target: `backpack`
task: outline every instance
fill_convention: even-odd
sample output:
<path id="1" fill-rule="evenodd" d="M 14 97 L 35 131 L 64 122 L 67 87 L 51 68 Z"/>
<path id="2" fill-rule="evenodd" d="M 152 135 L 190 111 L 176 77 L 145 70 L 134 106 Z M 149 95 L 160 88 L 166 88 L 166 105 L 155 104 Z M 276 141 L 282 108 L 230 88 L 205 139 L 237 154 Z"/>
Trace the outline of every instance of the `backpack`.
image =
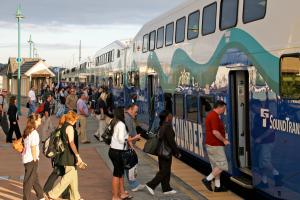
<path id="1" fill-rule="evenodd" d="M 43 154 L 48 158 L 54 158 L 58 155 L 64 152 L 65 148 L 64 144 L 61 137 L 61 133 L 60 129 L 56 129 L 56 130 L 52 132 L 48 138 L 44 142 L 42 150 L 43 150 Z"/>
<path id="2" fill-rule="evenodd" d="M 112 136 L 113 134 L 114 126 L 117 124 L 118 120 L 114 119 L 112 119 L 108 125 L 106 127 L 103 134 L 102 133 L 101 137 L 106 144 L 110 145 L 111 143 Z"/>
<path id="3" fill-rule="evenodd" d="M 44 111 L 45 103 L 44 101 L 36 110 L 35 112 L 38 114 L 42 113 Z"/>

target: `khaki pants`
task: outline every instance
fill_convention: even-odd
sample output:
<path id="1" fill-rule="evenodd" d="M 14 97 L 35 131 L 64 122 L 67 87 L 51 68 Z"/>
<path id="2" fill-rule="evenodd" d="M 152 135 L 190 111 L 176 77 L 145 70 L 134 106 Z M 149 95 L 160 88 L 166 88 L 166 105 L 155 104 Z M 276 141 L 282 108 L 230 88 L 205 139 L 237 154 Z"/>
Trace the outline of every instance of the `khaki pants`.
<path id="1" fill-rule="evenodd" d="M 96 115 L 96 117 L 99 123 L 98 124 L 98 128 L 95 134 L 96 135 L 99 137 L 100 137 L 100 141 L 102 140 L 101 136 L 104 132 L 106 127 L 109 123 L 111 119 L 108 117 L 106 115 L 104 119 L 101 119 L 101 115 Z"/>
<path id="2" fill-rule="evenodd" d="M 80 124 L 80 140 L 82 143 L 88 141 L 87 134 L 86 135 L 87 123 L 87 117 L 86 117 L 82 115 L 81 114 L 79 118 Z"/>
<path id="3" fill-rule="evenodd" d="M 76 168 L 73 166 L 65 166 L 65 174 L 62 178 L 52 190 L 48 193 L 51 198 L 56 199 L 63 193 L 68 186 L 70 186 L 70 200 L 78 200 L 80 199 L 80 195 L 78 189 L 78 176 Z"/>

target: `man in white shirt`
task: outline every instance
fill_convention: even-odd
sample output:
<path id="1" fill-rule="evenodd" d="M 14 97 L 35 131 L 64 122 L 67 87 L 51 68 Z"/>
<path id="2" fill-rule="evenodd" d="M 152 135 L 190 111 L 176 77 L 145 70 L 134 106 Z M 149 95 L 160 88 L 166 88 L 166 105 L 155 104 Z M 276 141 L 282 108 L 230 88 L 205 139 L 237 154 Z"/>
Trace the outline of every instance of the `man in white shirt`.
<path id="1" fill-rule="evenodd" d="M 33 86 L 32 85 L 31 89 L 28 94 L 29 100 L 29 107 L 28 116 L 35 112 L 36 108 L 36 97 L 34 89 L 35 91 L 35 87 Z"/>

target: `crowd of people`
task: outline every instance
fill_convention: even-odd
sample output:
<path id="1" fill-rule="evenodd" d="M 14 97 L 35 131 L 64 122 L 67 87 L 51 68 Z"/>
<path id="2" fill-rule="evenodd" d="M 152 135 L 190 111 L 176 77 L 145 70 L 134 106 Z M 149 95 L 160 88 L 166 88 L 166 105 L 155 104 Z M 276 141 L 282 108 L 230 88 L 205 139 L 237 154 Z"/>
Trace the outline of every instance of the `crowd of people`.
<path id="1" fill-rule="evenodd" d="M 16 139 L 23 138 L 24 144 L 24 150 L 22 153 L 22 160 L 25 166 L 24 187 L 23 200 L 31 199 L 31 188 L 35 190 L 38 199 L 56 199 L 60 197 L 73 200 L 78 200 L 82 199 L 79 194 L 77 169 L 81 167 L 85 168 L 86 164 L 82 160 L 79 154 L 79 143 L 86 144 L 91 143 L 87 136 L 87 118 L 92 115 L 98 122 L 98 127 L 96 131 L 93 135 L 97 140 L 102 141 L 101 137 L 108 125 L 114 120 L 113 132 L 108 154 L 114 167 L 113 171 L 112 186 L 112 200 L 130 199 L 133 198 L 125 189 L 124 184 L 124 174 L 132 192 L 135 192 L 146 189 L 151 195 L 155 195 L 155 188 L 161 183 L 163 194 L 174 194 L 178 192 L 170 186 L 172 156 L 181 157 L 180 152 L 175 141 L 175 133 L 172 126 L 172 113 L 167 109 L 162 111 L 159 115 L 160 121 L 158 135 L 160 147 L 167 149 L 168 155 L 161 153 L 159 149 L 157 150 L 159 170 L 153 179 L 142 185 L 138 179 L 129 179 L 129 170 L 124 167 L 122 155 L 129 148 L 135 151 L 135 144 L 141 137 L 140 130 L 137 126 L 136 118 L 138 114 L 138 105 L 133 103 L 125 108 L 123 107 L 114 108 L 112 95 L 106 87 L 95 88 L 89 87 L 76 87 L 73 85 L 62 87 L 53 86 L 50 88 L 47 84 L 41 91 L 39 100 L 35 92 L 36 87 L 32 87 L 28 94 L 28 119 L 25 130 L 21 133 L 18 123 L 18 118 L 17 100 L 13 95 L 7 105 L 6 98 L 7 91 L 3 90 L 0 96 L 0 109 L 2 120 L 7 114 L 9 123 L 6 135 L 7 135 L 6 142 L 10 144 L 13 140 L 13 132 L 15 132 Z M 224 150 L 224 145 L 229 145 L 228 141 L 225 137 L 225 133 L 223 123 L 218 116 L 225 112 L 225 102 L 218 101 L 215 106 L 207 118 L 206 124 L 207 134 L 206 141 L 208 154 L 213 170 L 211 174 L 206 178 L 202 180 L 203 184 L 212 192 L 211 182 L 215 179 L 215 192 L 226 191 L 226 189 L 220 185 L 220 174 L 223 170 L 227 170 L 228 166 Z M 65 145 L 65 151 L 57 157 L 51 159 L 53 170 L 43 188 L 40 184 L 37 170 L 40 151 L 40 139 L 43 144 L 50 134 L 58 130 L 61 132 L 63 144 Z M 53 125 L 52 118 L 53 113 L 59 118 L 59 122 L 57 126 Z M 42 124 L 41 133 L 38 133 L 37 128 Z M 54 185 L 59 177 L 61 177 L 58 183 Z M 1 121 L 2 130 L 4 126 Z"/>

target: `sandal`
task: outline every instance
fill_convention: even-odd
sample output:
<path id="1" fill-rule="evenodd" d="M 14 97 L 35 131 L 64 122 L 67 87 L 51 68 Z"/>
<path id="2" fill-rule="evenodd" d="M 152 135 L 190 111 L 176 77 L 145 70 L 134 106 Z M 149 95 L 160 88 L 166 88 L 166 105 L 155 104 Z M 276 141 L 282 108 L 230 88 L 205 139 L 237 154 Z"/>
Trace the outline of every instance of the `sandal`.
<path id="1" fill-rule="evenodd" d="M 134 197 L 129 195 L 123 196 L 121 194 L 120 198 L 123 200 L 128 200 L 133 198 Z"/>

